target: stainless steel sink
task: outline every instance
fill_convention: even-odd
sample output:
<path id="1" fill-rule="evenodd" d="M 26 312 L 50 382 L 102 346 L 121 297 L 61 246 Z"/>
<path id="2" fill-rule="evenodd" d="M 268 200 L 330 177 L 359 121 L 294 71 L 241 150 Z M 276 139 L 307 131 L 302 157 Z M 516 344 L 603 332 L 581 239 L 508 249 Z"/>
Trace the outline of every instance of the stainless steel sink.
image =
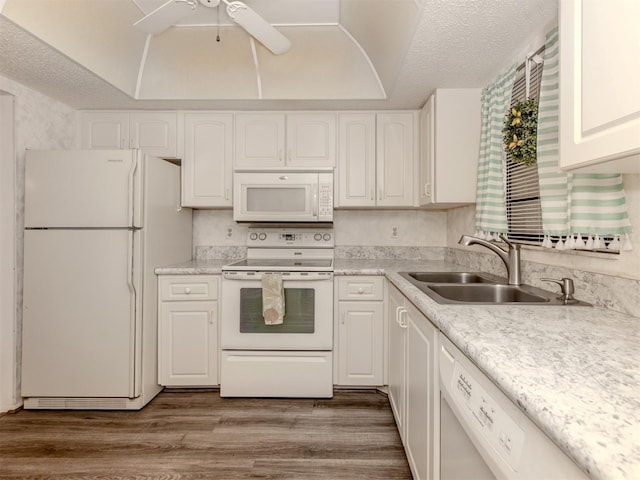
<path id="1" fill-rule="evenodd" d="M 484 304 L 489 305 L 518 304 L 541 305 L 570 305 L 591 306 L 587 302 L 573 301 L 565 302 L 561 295 L 528 285 L 508 285 L 504 278 L 480 272 L 399 272 L 399 274 L 437 302 L 443 304 Z"/>
<path id="2" fill-rule="evenodd" d="M 469 303 L 539 303 L 550 302 L 550 298 L 532 293 L 526 291 L 523 287 L 497 284 L 493 285 L 484 284 L 466 285 L 444 285 L 441 284 L 428 286 L 431 290 L 441 297 L 451 301 Z"/>
<path id="3" fill-rule="evenodd" d="M 408 272 L 408 276 L 420 282 L 435 283 L 458 284 L 483 283 L 496 283 L 496 281 L 486 276 L 473 272 Z"/>

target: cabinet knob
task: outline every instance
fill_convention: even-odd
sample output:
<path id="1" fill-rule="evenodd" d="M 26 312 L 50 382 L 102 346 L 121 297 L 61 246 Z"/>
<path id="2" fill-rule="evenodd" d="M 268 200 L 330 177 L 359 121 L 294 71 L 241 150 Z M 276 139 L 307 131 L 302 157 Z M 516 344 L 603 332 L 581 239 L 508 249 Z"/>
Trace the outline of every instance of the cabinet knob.
<path id="1" fill-rule="evenodd" d="M 184 289 L 184 293 L 188 295 L 189 294 L 191 293 L 191 289 L 187 287 L 187 288 Z"/>
<path id="2" fill-rule="evenodd" d="M 358 294 L 362 294 L 364 293 L 364 289 L 361 287 L 359 287 L 357 291 Z"/>

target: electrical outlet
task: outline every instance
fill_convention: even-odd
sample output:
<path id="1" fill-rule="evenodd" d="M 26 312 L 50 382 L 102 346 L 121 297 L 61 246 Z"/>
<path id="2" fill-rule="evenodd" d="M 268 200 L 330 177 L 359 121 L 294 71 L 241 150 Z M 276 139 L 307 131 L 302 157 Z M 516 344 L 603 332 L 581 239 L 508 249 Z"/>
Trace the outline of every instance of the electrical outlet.
<path id="1" fill-rule="evenodd" d="M 232 227 L 228 227 L 227 230 L 227 235 L 226 233 L 227 238 L 232 238 L 233 236 L 233 229 Z"/>
<path id="2" fill-rule="evenodd" d="M 391 229 L 391 238 L 398 238 L 399 236 L 399 227 L 397 226 L 392 226 Z"/>

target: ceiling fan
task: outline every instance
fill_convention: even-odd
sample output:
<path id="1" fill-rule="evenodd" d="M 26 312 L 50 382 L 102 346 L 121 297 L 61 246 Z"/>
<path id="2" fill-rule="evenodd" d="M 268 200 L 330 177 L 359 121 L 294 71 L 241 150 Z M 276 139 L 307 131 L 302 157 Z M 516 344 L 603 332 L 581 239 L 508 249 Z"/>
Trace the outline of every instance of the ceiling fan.
<path id="1" fill-rule="evenodd" d="M 187 17 L 197 10 L 198 5 L 213 8 L 218 7 L 221 1 L 226 5 L 226 11 L 230 18 L 243 28 L 252 36 L 260 42 L 274 54 L 281 54 L 290 49 L 291 43 L 287 38 L 253 10 L 241 1 L 218 0 L 170 0 L 165 3 L 135 23 L 133 26 L 146 33 L 153 35 L 161 33 L 178 21 Z"/>

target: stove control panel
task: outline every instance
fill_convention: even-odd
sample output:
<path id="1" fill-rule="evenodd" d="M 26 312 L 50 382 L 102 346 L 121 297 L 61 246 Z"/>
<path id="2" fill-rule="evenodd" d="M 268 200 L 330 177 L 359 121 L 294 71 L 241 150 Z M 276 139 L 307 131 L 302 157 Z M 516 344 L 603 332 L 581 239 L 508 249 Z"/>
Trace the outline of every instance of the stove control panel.
<path id="1" fill-rule="evenodd" d="M 334 232 L 332 228 L 304 228 L 294 227 L 290 228 L 252 227 L 248 230 L 247 247 L 263 247 L 282 248 L 286 247 L 327 248 L 334 248 L 335 244 L 334 237 Z"/>

